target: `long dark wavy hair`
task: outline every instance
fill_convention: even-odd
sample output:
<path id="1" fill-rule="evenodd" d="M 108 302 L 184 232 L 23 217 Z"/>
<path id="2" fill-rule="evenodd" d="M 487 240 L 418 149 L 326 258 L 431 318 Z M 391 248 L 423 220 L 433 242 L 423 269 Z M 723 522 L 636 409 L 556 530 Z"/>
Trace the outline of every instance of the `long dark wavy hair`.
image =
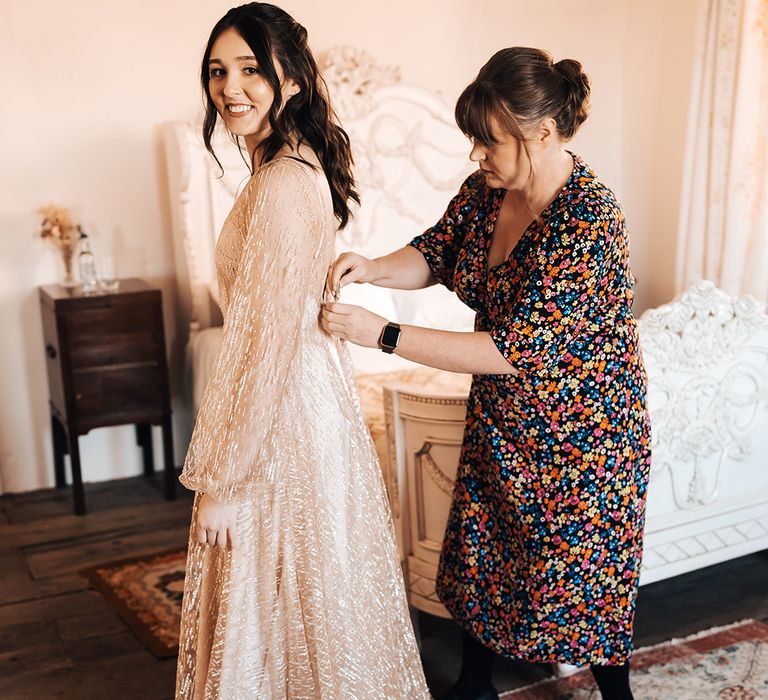
<path id="1" fill-rule="evenodd" d="M 221 33 L 230 28 L 238 32 L 251 49 L 264 77 L 273 90 L 274 98 L 268 115 L 271 131 L 263 143 L 260 165 L 270 161 L 293 138 L 298 138 L 298 145 L 305 144 L 312 148 L 320 160 L 331 191 L 334 212 L 341 228 L 345 227 L 351 215 L 350 202 L 360 203 L 352 172 L 353 161 L 348 136 L 338 123 L 329 101 L 327 88 L 307 43 L 307 31 L 285 11 L 269 3 L 253 2 L 230 9 L 216 24 L 209 38 L 202 61 L 201 77 L 206 109 L 203 127 L 203 137 L 206 148 L 222 168 L 211 143 L 218 116 L 209 88 L 209 62 L 212 46 Z M 280 83 L 273 57 L 279 61 L 286 79 L 294 80 L 300 91 L 283 104 Z M 258 165 L 251 161 L 250 165 L 252 173 Z M 233 135 L 233 139 L 241 149 L 239 139 Z"/>

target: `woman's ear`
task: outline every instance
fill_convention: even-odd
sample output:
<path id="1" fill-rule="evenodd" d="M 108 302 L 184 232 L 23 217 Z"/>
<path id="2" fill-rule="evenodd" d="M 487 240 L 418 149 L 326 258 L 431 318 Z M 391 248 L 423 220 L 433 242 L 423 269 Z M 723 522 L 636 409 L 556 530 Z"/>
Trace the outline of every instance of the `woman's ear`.
<path id="1" fill-rule="evenodd" d="M 300 86 L 292 79 L 287 79 L 283 84 L 282 90 L 284 99 L 286 100 L 300 92 Z"/>
<path id="2" fill-rule="evenodd" d="M 541 121 L 538 128 L 537 139 L 542 145 L 548 144 L 557 133 L 557 126 L 556 121 L 551 116 Z"/>

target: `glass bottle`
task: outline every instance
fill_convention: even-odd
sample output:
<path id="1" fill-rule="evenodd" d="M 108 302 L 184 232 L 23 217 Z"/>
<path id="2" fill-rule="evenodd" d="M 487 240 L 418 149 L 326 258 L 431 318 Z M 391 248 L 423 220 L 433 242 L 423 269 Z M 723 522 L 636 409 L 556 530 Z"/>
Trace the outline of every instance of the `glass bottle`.
<path id="1" fill-rule="evenodd" d="M 81 230 L 80 239 L 80 245 L 81 249 L 78 258 L 79 271 L 81 284 L 85 293 L 91 293 L 97 290 L 97 277 L 94 256 L 90 248 L 90 243 L 88 239 L 88 234 Z"/>

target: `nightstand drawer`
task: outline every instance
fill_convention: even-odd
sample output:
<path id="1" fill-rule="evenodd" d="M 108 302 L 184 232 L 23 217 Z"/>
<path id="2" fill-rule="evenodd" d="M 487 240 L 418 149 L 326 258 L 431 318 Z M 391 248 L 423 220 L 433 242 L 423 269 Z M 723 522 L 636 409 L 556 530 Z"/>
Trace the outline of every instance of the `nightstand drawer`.
<path id="1" fill-rule="evenodd" d="M 114 415 L 142 410 L 148 411 L 155 410 L 159 412 L 164 408 L 163 393 L 163 379 L 160 367 L 152 362 L 143 364 L 127 364 L 109 368 L 105 367 L 74 371 L 72 375 L 72 386 L 75 402 L 74 408 L 77 420 L 81 420 L 96 416 Z"/>
<path id="2" fill-rule="evenodd" d="M 155 330 L 157 326 L 157 305 L 149 304 L 107 308 L 82 310 L 75 314 L 65 314 L 65 320 L 72 368 L 107 366 L 125 363 L 148 362 L 156 360 L 159 348 L 159 343 Z"/>
<path id="3" fill-rule="evenodd" d="M 100 337 L 107 335 L 116 335 L 142 328 L 151 329 L 155 326 L 156 321 L 155 314 L 158 307 L 156 303 L 145 303 L 127 304 L 123 303 L 107 307 L 78 309 L 76 313 L 66 313 L 68 334 L 73 338 Z"/>
<path id="4" fill-rule="evenodd" d="M 70 340 L 70 362 L 73 370 L 90 367 L 112 366 L 118 364 L 151 362 L 156 359 L 158 351 L 158 345 L 152 331 L 142 333 L 136 332 L 103 336 L 97 339 L 92 337 L 78 338 Z"/>

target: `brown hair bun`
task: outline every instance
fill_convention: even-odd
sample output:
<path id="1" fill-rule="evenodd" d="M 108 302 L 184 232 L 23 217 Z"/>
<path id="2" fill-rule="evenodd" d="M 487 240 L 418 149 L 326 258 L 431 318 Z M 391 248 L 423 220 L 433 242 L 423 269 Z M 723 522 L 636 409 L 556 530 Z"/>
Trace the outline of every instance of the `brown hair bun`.
<path id="1" fill-rule="evenodd" d="M 570 139 L 589 114 L 590 81 L 577 60 L 565 59 L 554 63 L 550 54 L 540 49 L 525 47 L 510 47 L 499 51 L 483 66 L 475 79 L 463 92 L 457 102 L 455 113 L 457 123 L 463 132 L 471 138 L 486 143 L 494 143 L 492 124 L 494 118 L 506 132 L 524 141 L 524 130 L 533 127 L 546 118 L 554 118 L 558 133 L 565 140 Z"/>
<path id="2" fill-rule="evenodd" d="M 555 118 L 562 135 L 566 138 L 570 138 L 589 115 L 591 86 L 588 76 L 583 72 L 581 63 L 573 59 L 563 59 L 553 64 L 553 69 L 562 76 L 567 85 L 567 94 L 562 108 Z"/>

